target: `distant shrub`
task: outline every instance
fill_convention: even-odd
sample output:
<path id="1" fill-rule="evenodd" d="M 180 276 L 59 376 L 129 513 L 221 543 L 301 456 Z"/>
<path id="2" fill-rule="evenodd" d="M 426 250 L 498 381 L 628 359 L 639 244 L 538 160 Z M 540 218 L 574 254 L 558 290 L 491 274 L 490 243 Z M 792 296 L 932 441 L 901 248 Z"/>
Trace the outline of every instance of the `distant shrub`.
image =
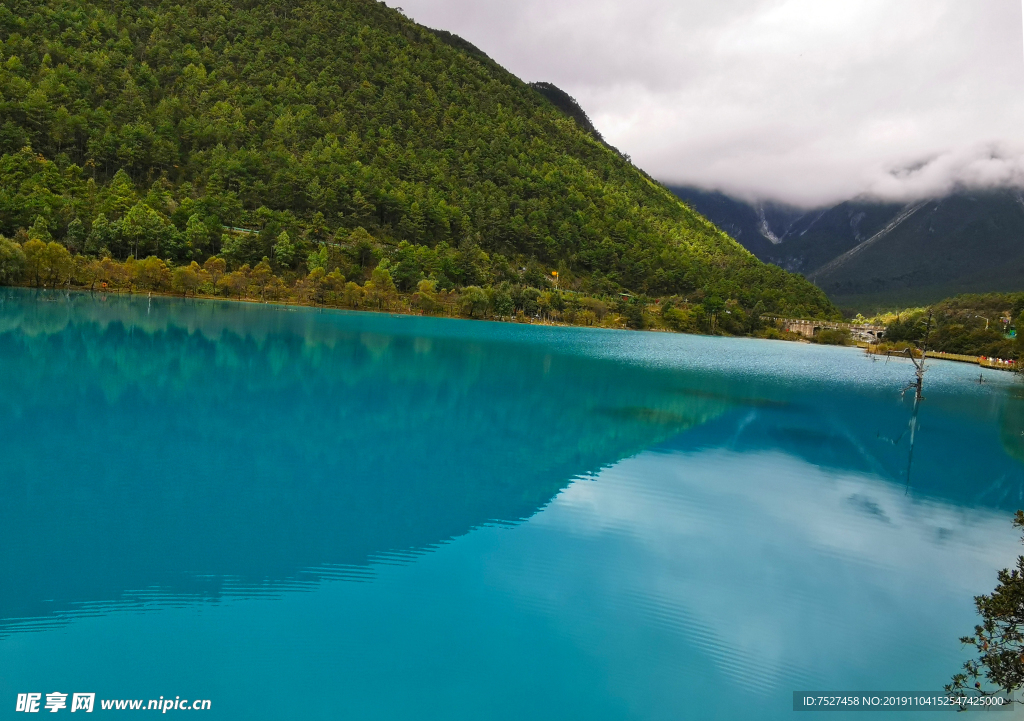
<path id="1" fill-rule="evenodd" d="M 699 331 L 699 324 L 691 311 L 670 306 L 663 309 L 662 314 L 663 321 L 666 326 L 672 330 L 679 332 L 686 332 L 691 333 Z"/>
<path id="2" fill-rule="evenodd" d="M 649 325 L 644 315 L 642 306 L 636 303 L 624 302 L 619 303 L 618 311 L 628 328 L 640 330 L 644 329 Z"/>
<path id="3" fill-rule="evenodd" d="M 873 353 L 881 355 L 892 354 L 903 354 L 907 349 L 912 350 L 914 357 L 921 357 L 921 351 L 912 344 L 907 342 L 891 343 L 884 342 L 870 347 L 870 349 Z"/>
<path id="4" fill-rule="evenodd" d="M 823 329 L 815 336 L 814 341 L 819 344 L 826 345 L 851 345 L 852 341 L 850 331 L 846 330 L 841 330 Z"/>

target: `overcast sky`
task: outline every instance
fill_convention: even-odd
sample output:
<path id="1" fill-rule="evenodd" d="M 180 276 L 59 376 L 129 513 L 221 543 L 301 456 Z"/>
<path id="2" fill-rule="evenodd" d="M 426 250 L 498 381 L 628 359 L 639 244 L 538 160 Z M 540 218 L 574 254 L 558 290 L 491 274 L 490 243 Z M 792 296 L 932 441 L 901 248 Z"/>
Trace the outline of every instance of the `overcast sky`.
<path id="1" fill-rule="evenodd" d="M 524 80 L 552 82 L 576 97 L 609 142 L 632 156 L 635 163 L 662 181 L 715 188 L 746 197 L 816 205 L 867 193 L 900 200 L 945 193 L 957 184 L 1024 186 L 1024 38 L 1020 0 L 473 0 L 389 0 L 417 22 L 460 34 Z"/>

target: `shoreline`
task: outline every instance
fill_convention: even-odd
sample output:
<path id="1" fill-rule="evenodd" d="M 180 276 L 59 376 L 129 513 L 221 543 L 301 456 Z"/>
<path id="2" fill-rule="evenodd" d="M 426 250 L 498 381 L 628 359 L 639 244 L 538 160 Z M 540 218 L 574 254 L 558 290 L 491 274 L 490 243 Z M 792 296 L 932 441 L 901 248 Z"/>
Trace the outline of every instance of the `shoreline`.
<path id="1" fill-rule="evenodd" d="M 162 291 L 151 291 L 133 292 L 116 289 L 92 289 L 77 286 L 53 288 L 18 285 L 0 285 L 0 289 L 13 288 L 35 291 L 97 295 L 124 296 L 135 298 L 157 297 L 169 299 L 213 301 L 242 305 L 273 306 L 282 309 L 296 310 L 301 309 L 339 311 L 349 313 L 365 313 L 397 317 L 424 318 L 533 326 L 552 328 L 575 328 L 593 330 L 663 333 L 683 336 L 776 342 L 800 345 L 839 348 L 862 351 L 869 357 L 877 357 L 886 355 L 873 351 L 878 347 L 862 343 L 841 344 L 837 345 L 815 343 L 800 334 L 792 334 L 796 337 L 780 337 L 776 338 L 753 335 L 735 335 L 680 332 L 666 328 L 630 328 L 623 324 L 618 326 L 600 325 L 584 325 L 541 319 L 528 319 L 524 320 L 489 317 L 484 318 L 459 315 L 437 314 L 390 309 L 352 308 L 327 304 L 313 304 L 292 300 L 264 300 L 218 296 L 199 294 L 187 296 L 177 293 Z M 996 363 L 994 359 L 932 351 L 927 351 L 926 359 L 975 365 L 983 369 L 1017 373 L 1016 364 Z M 896 360 L 905 359 L 905 356 L 892 356 Z"/>
<path id="2" fill-rule="evenodd" d="M 617 325 L 601 324 L 586 325 L 538 318 L 475 317 L 456 314 L 440 314 L 398 309 L 353 308 L 339 305 L 306 303 L 293 299 L 288 300 L 239 298 L 204 294 L 183 295 L 179 293 L 156 290 L 147 290 L 135 292 L 118 289 L 92 289 L 82 286 L 38 287 L 27 285 L 0 285 L 0 288 L 17 288 L 36 291 L 68 292 L 136 297 L 157 297 L 187 300 L 203 300 L 253 305 L 332 310 L 356 313 L 369 313 L 402 316 L 514 324 L 561 328 L 577 328 L 599 330 L 663 333 L 685 336 L 695 336 L 713 338 L 744 338 L 756 340 L 767 340 L 810 345 L 818 345 L 797 334 L 792 338 L 787 337 L 771 338 L 754 335 L 740 335 L 689 333 L 660 327 L 630 328 L 623 322 Z"/>
<path id="3" fill-rule="evenodd" d="M 959 363 L 976 365 L 982 368 L 1014 373 L 1018 372 L 1018 364 L 1013 360 L 994 359 L 983 356 L 973 356 L 966 354 L 957 354 L 938 351 L 925 351 L 925 359 L 940 360 Z M 879 346 L 866 344 L 858 346 L 871 356 L 888 356 L 875 350 Z M 891 356 L 895 358 L 900 358 L 903 356 Z"/>

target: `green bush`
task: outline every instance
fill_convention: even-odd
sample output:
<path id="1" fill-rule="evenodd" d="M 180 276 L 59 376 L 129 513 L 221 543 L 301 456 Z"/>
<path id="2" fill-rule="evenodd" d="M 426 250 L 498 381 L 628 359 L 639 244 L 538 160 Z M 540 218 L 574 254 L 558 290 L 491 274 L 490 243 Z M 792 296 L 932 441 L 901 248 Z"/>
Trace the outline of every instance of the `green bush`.
<path id="1" fill-rule="evenodd" d="M 823 329 L 815 336 L 814 341 L 819 344 L 826 345 L 852 345 L 851 331 L 843 330 Z"/>
<path id="2" fill-rule="evenodd" d="M 0 236 L 0 283 L 7 284 L 19 282 L 25 270 L 26 264 L 26 257 L 20 245 Z"/>

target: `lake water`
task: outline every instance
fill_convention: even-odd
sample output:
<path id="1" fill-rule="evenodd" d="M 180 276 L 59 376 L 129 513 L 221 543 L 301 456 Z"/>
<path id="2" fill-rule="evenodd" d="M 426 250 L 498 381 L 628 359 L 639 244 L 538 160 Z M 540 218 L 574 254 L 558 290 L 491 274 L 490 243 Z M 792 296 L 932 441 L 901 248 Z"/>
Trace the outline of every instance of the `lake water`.
<path id="1" fill-rule="evenodd" d="M 14 718 L 18 693 L 65 693 L 91 692 L 101 699 L 210 699 L 209 719 L 790 719 L 795 691 L 938 691 L 968 656 L 957 640 L 975 624 L 972 596 L 992 589 L 997 569 L 1012 564 L 1021 548 L 1010 517 L 1024 502 L 1024 393 L 1011 376 L 951 363 L 931 363 L 908 482 L 911 400 L 899 397 L 913 370 L 908 361 L 873 362 L 857 350 L 762 341 L 487 323 L 217 302 L 0 289 L 0 718 Z"/>

